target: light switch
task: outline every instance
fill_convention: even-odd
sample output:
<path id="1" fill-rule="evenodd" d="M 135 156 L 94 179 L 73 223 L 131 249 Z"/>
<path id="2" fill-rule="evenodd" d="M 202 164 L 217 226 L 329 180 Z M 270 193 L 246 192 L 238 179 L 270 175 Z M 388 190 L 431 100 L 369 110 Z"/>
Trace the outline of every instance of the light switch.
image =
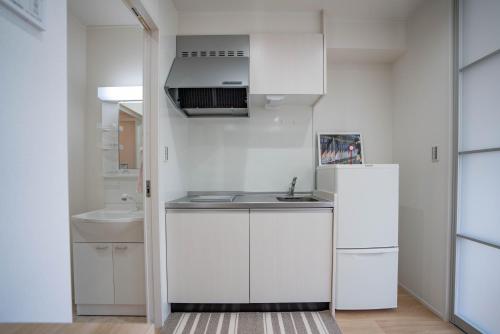
<path id="1" fill-rule="evenodd" d="M 438 146 L 433 146 L 432 149 L 432 162 L 437 162 L 439 161 L 438 156 Z"/>
<path id="2" fill-rule="evenodd" d="M 164 150 L 163 161 L 166 162 L 168 161 L 168 146 L 164 146 Z"/>

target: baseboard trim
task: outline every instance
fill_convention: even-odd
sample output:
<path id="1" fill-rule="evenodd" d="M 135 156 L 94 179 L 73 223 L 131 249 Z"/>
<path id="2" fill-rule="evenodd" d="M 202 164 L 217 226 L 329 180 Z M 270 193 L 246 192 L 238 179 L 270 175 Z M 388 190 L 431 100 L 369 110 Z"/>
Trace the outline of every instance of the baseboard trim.
<path id="1" fill-rule="evenodd" d="M 185 303 L 171 303 L 171 309 L 172 313 L 181 312 L 281 312 L 304 311 L 308 311 L 313 312 L 327 310 L 329 309 L 329 302 L 312 302 L 310 303 L 259 303 L 237 304 L 207 304 Z"/>
<path id="2" fill-rule="evenodd" d="M 78 304 L 76 307 L 76 311 L 77 315 L 98 316 L 146 316 L 146 305 L 127 305 L 105 304 Z"/>
<path id="3" fill-rule="evenodd" d="M 400 287 L 411 295 L 433 313 L 439 317 L 441 319 L 449 323 L 449 319 L 441 312 L 440 312 L 431 305 L 412 290 L 400 282 L 398 282 L 399 287 Z"/>

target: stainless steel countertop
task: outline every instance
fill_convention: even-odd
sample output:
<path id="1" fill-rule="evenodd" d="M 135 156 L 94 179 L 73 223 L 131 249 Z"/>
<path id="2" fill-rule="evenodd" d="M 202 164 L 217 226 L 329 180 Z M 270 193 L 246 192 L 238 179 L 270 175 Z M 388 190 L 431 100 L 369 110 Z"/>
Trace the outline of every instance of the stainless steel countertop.
<path id="1" fill-rule="evenodd" d="M 331 200 L 318 197 L 317 195 L 310 193 L 296 192 L 295 196 L 310 196 L 315 198 L 319 201 L 313 202 L 282 202 L 277 200 L 276 196 L 286 196 L 286 193 L 259 193 L 237 192 L 190 192 L 187 196 L 165 203 L 165 209 L 251 209 L 284 209 L 307 208 L 333 208 L 335 204 Z M 234 201 L 230 202 L 191 202 L 190 198 L 198 195 L 236 195 Z"/>

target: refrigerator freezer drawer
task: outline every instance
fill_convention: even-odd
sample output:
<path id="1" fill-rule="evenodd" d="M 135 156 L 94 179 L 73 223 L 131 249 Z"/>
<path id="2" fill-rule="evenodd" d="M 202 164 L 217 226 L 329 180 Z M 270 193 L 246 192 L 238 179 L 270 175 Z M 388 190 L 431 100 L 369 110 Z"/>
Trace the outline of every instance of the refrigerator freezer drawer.
<path id="1" fill-rule="evenodd" d="M 336 290 L 336 309 L 343 310 L 359 310 L 372 309 L 397 308 L 397 287 L 398 265 L 398 248 L 381 248 L 379 249 L 337 249 Z"/>

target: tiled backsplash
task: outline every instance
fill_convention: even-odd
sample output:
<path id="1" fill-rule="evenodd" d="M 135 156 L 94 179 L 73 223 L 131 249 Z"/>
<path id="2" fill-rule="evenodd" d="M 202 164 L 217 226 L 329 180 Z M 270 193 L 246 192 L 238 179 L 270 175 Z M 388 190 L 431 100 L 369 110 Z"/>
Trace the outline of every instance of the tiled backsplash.
<path id="1" fill-rule="evenodd" d="M 137 182 L 136 178 L 105 178 L 104 183 L 104 193 L 105 207 L 112 209 L 135 209 L 136 207 L 135 202 L 129 199 L 125 202 L 121 200 L 122 194 L 127 194 L 133 197 L 142 206 L 142 200 L 143 194 L 136 191 Z"/>

